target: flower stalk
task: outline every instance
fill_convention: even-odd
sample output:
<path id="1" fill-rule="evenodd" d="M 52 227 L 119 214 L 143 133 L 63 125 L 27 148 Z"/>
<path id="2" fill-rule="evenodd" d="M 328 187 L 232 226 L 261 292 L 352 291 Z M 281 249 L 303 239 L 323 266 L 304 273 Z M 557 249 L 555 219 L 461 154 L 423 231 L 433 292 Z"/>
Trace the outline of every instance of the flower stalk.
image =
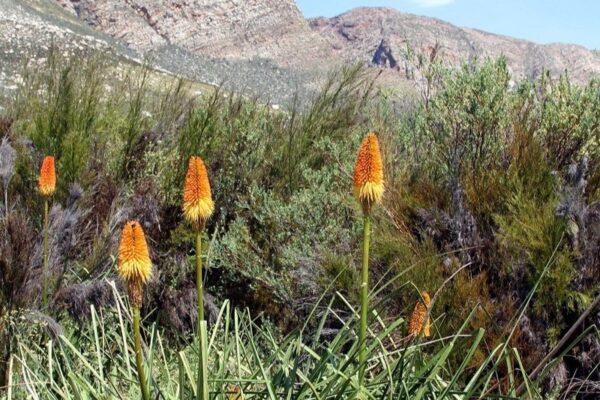
<path id="1" fill-rule="evenodd" d="M 360 320 L 359 341 L 360 345 L 359 358 L 359 382 L 363 383 L 366 366 L 366 342 L 365 344 L 367 330 L 368 310 L 368 283 L 369 251 L 370 239 L 371 217 L 369 212 L 364 212 L 363 235 L 363 250 L 361 276 L 360 301 L 361 301 L 360 314 Z"/>
<path id="2" fill-rule="evenodd" d="M 150 400 L 150 392 L 144 366 L 144 362 L 140 328 L 141 323 L 140 318 L 140 309 L 142 304 L 144 287 L 152 275 L 152 265 L 144 233 L 142 228 L 137 221 L 128 221 L 125 226 L 122 233 L 118 256 L 118 271 L 120 276 L 126 283 L 132 311 L 134 338 L 134 346 L 138 378 L 143 400 Z"/>
<path id="3" fill-rule="evenodd" d="M 202 252 L 202 234 L 207 220 L 212 214 L 214 210 L 214 204 L 207 170 L 202 158 L 193 155 L 189 161 L 185 182 L 183 197 L 183 213 L 185 218 L 192 226 L 196 235 L 196 276 L 197 298 L 197 314 L 198 326 L 197 337 L 199 349 L 199 362 L 197 382 L 197 400 L 208 400 L 208 377 L 206 337 L 207 331 L 204 310 L 204 294 Z"/>
<path id="4" fill-rule="evenodd" d="M 56 188 L 56 184 L 55 161 L 53 156 L 46 156 L 42 162 L 38 183 L 38 189 L 44 200 L 43 242 L 43 251 L 42 255 L 43 259 L 42 274 L 42 305 L 44 309 L 47 305 L 48 287 L 48 266 L 49 258 L 48 254 L 49 218 L 49 200 L 54 193 Z"/>
<path id="5" fill-rule="evenodd" d="M 136 362 L 136 367 L 137 369 L 139 382 L 142 393 L 142 400 L 150 400 L 149 388 L 148 388 L 146 376 L 144 368 L 144 364 L 141 341 L 140 324 L 140 308 L 134 305 L 132 308 L 133 319 L 134 339 L 134 346 Z"/>
<path id="6" fill-rule="evenodd" d="M 362 207 L 363 215 L 363 245 L 361 275 L 360 298 L 359 354 L 359 367 L 358 371 L 359 385 L 363 385 L 366 368 L 366 337 L 368 324 L 369 254 L 371 223 L 371 211 L 373 206 L 381 201 L 385 189 L 383 175 L 383 169 L 378 140 L 375 133 L 369 133 L 362 142 L 359 150 L 353 176 L 354 195 Z"/>
<path id="7" fill-rule="evenodd" d="M 202 232 L 198 231 L 196 234 L 196 265 L 197 299 L 197 303 L 198 321 L 205 321 L 204 312 L 204 302 L 203 295 L 204 291 L 203 278 L 202 253 Z"/>
<path id="8" fill-rule="evenodd" d="M 206 168 L 201 158 L 192 155 L 189 161 L 188 170 L 186 175 L 183 200 L 183 213 L 185 218 L 192 226 L 196 235 L 196 275 L 197 297 L 197 314 L 199 322 L 204 320 L 204 303 L 203 296 L 204 292 L 203 277 L 202 252 L 202 234 L 207 220 L 212 214 L 214 210 L 214 203 L 212 199 L 212 194 Z"/>
<path id="9" fill-rule="evenodd" d="M 48 241 L 49 231 L 48 222 L 49 206 L 49 202 L 48 198 L 45 198 L 44 203 L 44 210 L 43 233 L 43 252 L 42 289 L 42 305 L 44 309 L 47 305 L 48 276 L 48 258 L 49 260 L 48 251 Z"/>

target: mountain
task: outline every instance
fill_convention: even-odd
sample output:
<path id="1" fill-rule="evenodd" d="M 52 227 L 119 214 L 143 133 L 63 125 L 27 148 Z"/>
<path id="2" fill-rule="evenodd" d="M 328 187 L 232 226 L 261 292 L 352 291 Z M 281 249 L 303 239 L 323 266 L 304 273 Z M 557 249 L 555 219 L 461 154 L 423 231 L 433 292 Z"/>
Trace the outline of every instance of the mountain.
<path id="1" fill-rule="evenodd" d="M 297 91 L 305 95 L 318 86 L 328 70 L 340 65 L 358 62 L 377 67 L 384 72 L 383 84 L 412 84 L 411 65 L 407 58 L 407 47 L 429 54 L 434 49 L 447 64 L 454 65 L 479 59 L 504 55 L 515 78 L 536 77 L 545 67 L 555 75 L 568 70 L 573 81 L 584 82 L 600 73 L 600 55 L 578 45 L 560 44 L 543 45 L 466 28 L 461 28 L 436 19 L 408 14 L 389 8 L 357 8 L 333 18 L 318 18 L 306 20 L 293 0 L 0 0 L 0 47 L 4 60 L 0 68 L 0 88 L 13 88 L 24 60 L 44 60 L 49 47 L 56 43 L 67 54 L 91 49 L 100 50 L 123 62 L 137 63 L 148 62 L 158 71 L 213 85 L 224 83 L 225 87 L 277 103 L 289 102 Z"/>
<path id="2" fill-rule="evenodd" d="M 330 56 L 328 42 L 318 34 L 312 31 L 293 0 L 129 0 L 57 0 L 66 8 L 93 27 L 120 40 L 128 46 L 141 51 L 156 50 L 166 46 L 176 46 L 196 54 L 225 59 L 246 59 L 259 58 L 270 59 L 282 66 L 297 66 L 314 63 Z"/>
<path id="3" fill-rule="evenodd" d="M 515 78 L 534 78 L 545 68 L 556 75 L 568 70 L 571 77 L 578 82 L 584 82 L 600 73 L 600 55 L 581 46 L 569 44 L 551 44 L 543 45 L 524 40 L 489 33 L 474 29 L 458 27 L 438 19 L 407 14 L 391 8 L 357 8 L 333 18 L 317 18 L 309 20 L 312 29 L 328 40 L 332 53 L 348 62 L 359 60 L 397 69 L 402 73 L 406 71 L 404 63 L 407 46 L 429 55 L 434 48 L 445 62 L 456 65 L 462 62 L 488 57 L 495 58 L 504 55 Z"/>
<path id="4" fill-rule="evenodd" d="M 24 62 L 32 65 L 44 63 L 52 46 L 58 48 L 65 57 L 91 51 L 100 51 L 122 67 L 147 63 L 158 73 L 184 77 L 192 81 L 216 85 L 223 84 L 226 89 L 234 90 L 275 103 L 289 102 L 296 92 L 305 93 L 313 89 L 318 81 L 314 77 L 318 70 L 300 70 L 295 60 L 308 60 L 313 53 L 318 57 L 327 57 L 328 47 L 326 40 L 313 33 L 293 2 L 272 1 L 273 9 L 263 9 L 263 1 L 225 2 L 181 2 L 184 11 L 180 15 L 185 21 L 175 18 L 169 6 L 175 2 L 156 3 L 151 0 L 143 4 L 127 0 L 80 1 L 74 0 L 0 0 L 0 52 L 2 59 L 0 66 L 0 99 L 11 94 L 22 80 Z M 162 25 L 140 17 L 145 10 L 154 14 L 163 9 L 165 20 L 176 19 L 163 28 L 170 34 L 164 34 Z M 276 26 L 288 13 L 300 23 L 297 30 L 291 30 L 287 24 Z M 306 53 L 293 50 L 294 35 L 304 36 Z M 193 46 L 190 37 L 195 25 L 198 34 Z M 321 53 L 311 46 L 311 41 L 320 45 Z M 254 26 L 256 30 L 251 34 L 249 26 Z M 179 27 L 176 35 L 171 27 Z M 253 54 L 247 49 L 255 45 Z"/>
<path id="5" fill-rule="evenodd" d="M 33 63 L 44 60 L 50 47 L 55 44 L 63 53 L 72 55 L 78 52 L 93 50 L 97 51 L 110 52 L 133 60 L 138 56 L 131 50 L 109 36 L 90 28 L 79 20 L 65 13 L 53 3 L 46 0 L 0 0 L 0 52 L 2 59 L 0 66 L 0 93 L 11 92 L 22 79 L 23 64 L 27 61 Z"/>
<path id="6" fill-rule="evenodd" d="M 329 67 L 344 63 L 363 62 L 399 71 L 400 78 L 410 78 L 406 57 L 407 45 L 428 55 L 434 47 L 443 60 L 452 65 L 488 57 L 496 58 L 504 54 L 515 78 L 533 78 L 546 68 L 553 74 L 561 74 L 567 69 L 575 82 L 583 82 L 600 73 L 600 56 L 583 47 L 569 44 L 554 44 L 542 45 L 527 41 L 456 26 L 437 19 L 404 13 L 390 8 L 357 8 L 336 17 L 305 20 L 293 0 L 56 0 L 91 26 L 121 41 L 131 48 L 141 51 L 161 51 L 175 47 L 195 55 L 227 60 L 247 60 L 259 59 L 272 61 L 277 67 L 299 71 L 323 71 Z"/>

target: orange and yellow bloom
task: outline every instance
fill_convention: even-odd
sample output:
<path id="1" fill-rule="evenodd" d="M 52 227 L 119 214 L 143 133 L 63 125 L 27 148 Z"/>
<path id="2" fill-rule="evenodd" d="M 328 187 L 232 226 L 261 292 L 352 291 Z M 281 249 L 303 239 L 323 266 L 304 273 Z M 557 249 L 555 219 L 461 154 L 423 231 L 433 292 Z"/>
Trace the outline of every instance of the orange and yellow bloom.
<path id="1" fill-rule="evenodd" d="M 136 365 L 143 400 L 150 400 L 150 394 L 143 363 L 143 356 L 141 344 L 140 325 L 140 309 L 142 304 L 143 292 L 144 286 L 150 278 L 152 274 L 152 266 L 147 244 L 143 230 L 138 221 L 128 221 L 123 228 L 118 253 L 118 272 L 120 276 L 126 283 L 132 311 Z"/>
<path id="2" fill-rule="evenodd" d="M 408 333 L 412 336 L 418 336 L 422 332 L 424 337 L 429 337 L 431 333 L 430 332 L 430 320 L 427 315 L 430 304 L 431 303 L 429 294 L 425 291 L 421 292 L 422 300 L 418 300 L 415 305 L 409 324 Z"/>
<path id="3" fill-rule="evenodd" d="M 130 221 L 125 224 L 122 232 L 118 255 L 118 271 L 121 278 L 127 282 L 137 282 L 144 285 L 150 278 L 152 274 L 152 265 L 145 236 L 142 228 L 137 221 Z"/>
<path id="4" fill-rule="evenodd" d="M 204 163 L 200 157 L 194 156 L 190 158 L 186 177 L 183 198 L 183 212 L 186 219 L 196 228 L 201 228 L 205 222 L 212 214 L 214 210 L 214 204 L 212 197 L 211 189 L 207 171 Z"/>
<path id="5" fill-rule="evenodd" d="M 38 182 L 38 187 L 41 194 L 46 197 L 50 197 L 54 194 L 56 187 L 55 161 L 53 156 L 46 156 L 43 160 L 41 165 L 40 174 Z"/>
<path id="6" fill-rule="evenodd" d="M 361 204 L 367 209 L 373 204 L 380 202 L 384 192 L 385 187 L 384 185 L 383 168 L 378 139 L 375 133 L 371 132 L 367 136 L 362 142 L 359 150 L 354 171 L 353 178 L 354 195 Z"/>

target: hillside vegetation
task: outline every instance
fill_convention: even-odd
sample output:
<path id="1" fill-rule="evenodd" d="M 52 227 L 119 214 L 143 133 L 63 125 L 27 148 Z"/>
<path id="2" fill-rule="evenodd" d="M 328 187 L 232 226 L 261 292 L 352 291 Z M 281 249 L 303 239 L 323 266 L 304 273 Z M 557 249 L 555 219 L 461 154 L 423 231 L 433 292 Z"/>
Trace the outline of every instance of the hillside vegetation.
<path id="1" fill-rule="evenodd" d="M 202 236 L 208 338 L 206 345 L 210 397 L 216 399 L 341 399 L 594 398 L 598 393 L 600 350 L 594 299 L 598 296 L 600 259 L 600 81 L 574 86 L 566 76 L 513 83 L 503 58 L 449 70 L 436 63 L 418 65 L 423 91 L 410 93 L 378 88 L 368 70 L 353 66 L 334 73 L 306 105 L 295 102 L 280 108 L 218 88 L 200 94 L 184 81 L 151 75 L 144 67 L 116 71 L 102 56 L 64 59 L 56 52 L 42 65 L 22 72 L 23 82 L 5 105 L 1 122 L 0 173 L 4 189 L 0 222 L 0 385 L 7 398 L 76 399 L 135 398 L 139 396 L 128 295 L 116 268 L 120 234 L 126 221 L 138 220 L 148 242 L 154 272 L 144 291 L 141 315 L 146 370 L 153 398 L 190 399 L 199 391 L 194 232 L 182 216 L 182 191 L 190 156 L 201 156 L 208 170 L 215 207 Z M 362 210 L 352 195 L 352 172 L 360 142 L 371 131 L 377 132 L 382 155 L 386 190 L 381 205 L 373 208 L 365 384 L 357 377 L 360 270 L 362 250 Z M 48 232 L 48 264 L 44 267 L 44 199 L 38 192 L 39 167 L 45 155 L 56 157 L 57 189 L 50 202 Z M 410 317 L 424 290 L 431 294 L 431 337 L 408 335 Z M 562 338 L 585 310 L 591 313 L 564 342 Z M 44 285 L 48 291 L 48 302 L 41 299 Z"/>

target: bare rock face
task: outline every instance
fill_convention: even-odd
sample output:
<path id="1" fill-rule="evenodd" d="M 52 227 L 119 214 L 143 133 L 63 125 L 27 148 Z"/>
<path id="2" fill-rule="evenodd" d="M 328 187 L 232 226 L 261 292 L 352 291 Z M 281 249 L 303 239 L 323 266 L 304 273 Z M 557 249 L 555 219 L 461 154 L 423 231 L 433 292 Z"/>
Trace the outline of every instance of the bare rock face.
<path id="1" fill-rule="evenodd" d="M 398 69 L 398 63 L 395 57 L 391 48 L 385 39 L 382 39 L 379 45 L 374 53 L 371 63 L 374 65 L 391 68 L 394 69 Z"/>
<path id="2" fill-rule="evenodd" d="M 600 57 L 584 47 L 566 44 L 556 44 L 542 45 L 523 40 L 488 33 L 473 29 L 463 28 L 432 18 L 406 14 L 390 8 L 358 8 L 333 18 L 318 18 L 310 20 L 311 28 L 327 39 L 333 53 L 347 61 L 363 60 L 382 67 L 395 68 L 405 60 L 408 47 L 427 54 L 436 51 L 450 66 L 488 57 L 495 58 L 504 55 L 515 78 L 535 77 L 545 68 L 558 75 L 568 69 L 570 75 L 575 81 L 584 82 L 600 73 Z M 399 70 L 403 72 L 404 68 L 401 64 Z"/>
<path id="3" fill-rule="evenodd" d="M 297 66 L 318 63 L 321 59 L 330 57 L 329 45 L 321 36 L 312 31 L 293 0 L 76 0 L 54 0 L 64 3 L 69 3 L 78 16 L 94 27 L 122 41 L 133 49 L 147 51 L 170 45 L 176 46 L 192 53 L 223 59 L 244 59 L 261 58 L 270 59 L 282 66 Z"/>

